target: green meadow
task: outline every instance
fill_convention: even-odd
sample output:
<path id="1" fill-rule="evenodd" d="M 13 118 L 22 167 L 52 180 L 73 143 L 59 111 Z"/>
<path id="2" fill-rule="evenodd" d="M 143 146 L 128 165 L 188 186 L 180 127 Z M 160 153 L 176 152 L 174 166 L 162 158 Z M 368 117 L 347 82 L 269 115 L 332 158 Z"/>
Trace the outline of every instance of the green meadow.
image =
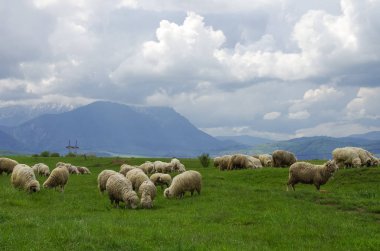
<path id="1" fill-rule="evenodd" d="M 30 194 L 14 189 L 10 183 L 10 176 L 0 175 L 0 250 L 249 250 L 380 250 L 380 167 L 339 170 L 329 182 L 321 187 L 322 191 L 318 192 L 314 186 L 298 184 L 295 192 L 285 190 L 289 171 L 285 168 L 270 168 L 251 170 L 220 171 L 212 167 L 202 168 L 197 159 L 181 159 L 186 168 L 199 171 L 203 177 L 202 193 L 192 197 L 187 193 L 183 199 L 165 199 L 159 186 L 153 210 L 116 208 L 112 207 L 106 194 L 101 195 L 97 189 L 97 175 L 104 169 L 118 170 L 123 162 L 130 164 L 140 164 L 147 160 L 156 160 L 143 158 L 63 158 L 21 157 L 12 157 L 19 162 L 31 165 L 41 162 L 48 164 L 51 170 L 58 161 L 68 162 L 78 166 L 87 166 L 91 171 L 92 175 L 71 175 L 64 193 L 41 188 L 41 192 Z M 41 186 L 47 177 L 38 177 Z"/>

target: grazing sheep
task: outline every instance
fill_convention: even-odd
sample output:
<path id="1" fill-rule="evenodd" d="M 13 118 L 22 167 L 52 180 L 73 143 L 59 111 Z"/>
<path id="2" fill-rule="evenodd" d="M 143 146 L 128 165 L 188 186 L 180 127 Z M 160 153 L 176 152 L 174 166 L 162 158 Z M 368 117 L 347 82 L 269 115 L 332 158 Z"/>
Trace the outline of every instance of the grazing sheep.
<path id="1" fill-rule="evenodd" d="M 61 192 L 64 192 L 64 188 L 68 181 L 69 175 L 69 171 L 65 168 L 63 168 L 57 167 L 53 169 L 50 175 L 47 180 L 43 183 L 43 187 L 46 188 L 55 188 L 60 187 Z"/>
<path id="2" fill-rule="evenodd" d="M 154 168 L 154 164 L 152 162 L 148 161 L 146 161 L 146 162 L 142 164 L 139 166 L 137 167 L 139 168 L 146 174 L 150 174 L 155 172 Z"/>
<path id="3" fill-rule="evenodd" d="M 102 193 L 106 190 L 106 185 L 108 178 L 112 175 L 117 174 L 119 173 L 113 170 L 102 170 L 104 171 L 100 172 L 97 178 L 98 186 L 99 191 Z"/>
<path id="4" fill-rule="evenodd" d="M 129 172 L 131 170 L 136 168 L 137 167 L 126 164 L 122 164 L 124 165 L 121 165 L 119 173 L 123 174 L 125 177 L 128 171 Z"/>
<path id="5" fill-rule="evenodd" d="M 225 156 L 215 157 L 214 160 L 214 166 L 220 170 L 227 170 L 228 166 L 228 164 L 232 156 L 233 155 L 223 155 Z"/>
<path id="6" fill-rule="evenodd" d="M 135 191 L 132 190 L 132 185 L 130 181 L 125 177 L 122 175 L 118 173 L 115 174 L 110 176 L 107 181 L 106 184 L 106 190 L 108 194 L 111 204 L 115 204 L 118 208 L 119 202 L 123 201 L 125 204 L 126 209 L 129 204 L 133 209 L 138 207 L 139 199 Z"/>
<path id="7" fill-rule="evenodd" d="M 170 163 L 172 164 L 172 170 L 174 171 L 178 171 L 176 172 L 182 173 L 186 171 L 186 170 L 185 166 L 177 159 L 175 158 L 173 159 L 172 159 Z"/>
<path id="8" fill-rule="evenodd" d="M 90 170 L 86 167 L 80 166 L 78 166 L 77 169 L 78 170 L 80 174 L 91 174 Z"/>
<path id="9" fill-rule="evenodd" d="M 196 171 L 190 170 L 175 176 L 169 188 L 164 189 L 164 196 L 167 198 L 177 197 L 178 198 L 182 198 L 187 191 L 191 192 L 192 196 L 195 190 L 200 195 L 202 184 L 202 177 L 200 173 Z"/>
<path id="10" fill-rule="evenodd" d="M 174 164 L 165 162 L 159 161 L 155 161 L 154 164 L 154 168 L 156 172 L 163 173 L 169 173 L 173 171 L 173 165 Z"/>
<path id="11" fill-rule="evenodd" d="M 147 180 L 150 180 L 148 176 L 140 169 L 139 168 L 135 168 L 127 173 L 126 176 L 131 182 L 132 184 L 133 190 L 138 191 L 139 188 L 142 183 Z"/>
<path id="12" fill-rule="evenodd" d="M 7 175 L 11 174 L 14 168 L 18 163 L 18 162 L 12 159 L 8 158 L 0 158 L 0 174 L 1 176 L 3 172 L 7 173 Z"/>
<path id="13" fill-rule="evenodd" d="M 33 166 L 32 167 L 33 170 L 36 175 L 39 174 L 39 175 L 48 177 L 50 174 L 50 170 L 48 166 L 46 164 L 42 163 L 38 163 Z"/>
<path id="14" fill-rule="evenodd" d="M 21 189 L 31 193 L 32 192 L 38 192 L 40 189 L 40 185 L 36 178 L 32 168 L 24 164 L 17 164 L 13 169 L 13 171 L 11 177 L 11 182 L 13 186 L 13 187 Z"/>
<path id="15" fill-rule="evenodd" d="M 352 147 L 350 148 L 357 152 L 361 161 L 363 167 L 364 166 L 370 167 L 373 166 L 377 166 L 378 164 L 378 160 L 373 154 L 366 150 L 362 148 L 356 147 Z"/>
<path id="16" fill-rule="evenodd" d="M 260 160 L 257 159 L 251 156 L 240 154 L 234 154 L 236 155 L 232 155 L 229 161 L 227 168 L 227 170 L 241 169 L 254 168 L 261 168 L 262 166 Z"/>
<path id="17" fill-rule="evenodd" d="M 260 154 L 259 156 L 258 154 L 258 159 L 259 159 L 263 167 L 272 167 L 273 163 L 273 159 L 271 155 L 269 154 Z"/>
<path id="18" fill-rule="evenodd" d="M 62 168 L 66 168 L 69 172 L 71 174 L 80 174 L 80 173 L 76 166 L 74 166 L 69 163 L 58 162 L 56 165 L 56 167 Z"/>
<path id="19" fill-rule="evenodd" d="M 297 160 L 295 156 L 292 152 L 281 150 L 277 150 L 272 153 L 273 162 L 273 166 L 276 167 L 282 167 L 289 166 L 296 162 Z"/>
<path id="20" fill-rule="evenodd" d="M 166 187 L 169 187 L 171 183 L 172 179 L 170 175 L 168 174 L 158 173 L 154 173 L 156 174 L 151 175 L 150 179 L 156 186 L 159 185 L 161 186 L 161 189 L 163 189 L 163 186 L 166 185 Z"/>
<path id="21" fill-rule="evenodd" d="M 333 150 L 332 155 L 334 160 L 339 168 L 354 167 L 358 168 L 361 167 L 362 163 L 359 154 L 356 150 L 351 147 L 345 147 L 343 148 L 337 148 Z"/>
<path id="22" fill-rule="evenodd" d="M 153 200 L 155 199 L 157 191 L 156 187 L 152 181 L 148 180 L 145 180 L 140 186 L 138 192 L 141 196 L 141 206 L 144 208 L 152 208 L 153 206 Z"/>
<path id="23" fill-rule="evenodd" d="M 294 192 L 295 190 L 295 184 L 299 183 L 308 184 L 314 184 L 318 191 L 321 185 L 325 184 L 338 168 L 335 163 L 335 161 L 328 161 L 323 165 L 315 165 L 305 162 L 298 162 L 291 165 L 289 169 L 289 179 L 287 183 L 287 191 L 290 184 Z"/>

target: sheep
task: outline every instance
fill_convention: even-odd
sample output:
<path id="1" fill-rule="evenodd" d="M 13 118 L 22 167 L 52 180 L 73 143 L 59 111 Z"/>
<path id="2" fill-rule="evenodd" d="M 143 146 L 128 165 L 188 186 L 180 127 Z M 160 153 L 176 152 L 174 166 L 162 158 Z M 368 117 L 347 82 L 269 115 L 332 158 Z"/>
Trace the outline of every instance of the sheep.
<path id="1" fill-rule="evenodd" d="M 155 199 L 157 191 L 155 184 L 150 180 L 146 180 L 141 184 L 138 191 L 139 195 L 141 195 L 141 204 L 142 208 L 152 208 L 153 206 L 153 200 Z"/>
<path id="2" fill-rule="evenodd" d="M 30 193 L 33 192 L 38 192 L 40 189 L 40 185 L 36 178 L 32 168 L 31 167 L 24 164 L 17 164 L 13 169 L 13 171 L 11 177 L 11 182 L 13 186 L 13 187 L 17 188 L 22 189 Z"/>
<path id="3" fill-rule="evenodd" d="M 133 190 L 138 191 L 139 188 L 142 183 L 147 180 L 150 180 L 148 176 L 140 169 L 139 168 L 135 168 L 127 173 L 126 176 L 131 182 L 132 184 Z"/>
<path id="4" fill-rule="evenodd" d="M 338 168 L 335 162 L 330 160 L 323 165 L 314 165 L 310 163 L 304 162 L 297 162 L 291 165 L 289 169 L 289 179 L 287 183 L 287 191 L 289 188 L 290 184 L 294 192 L 295 190 L 295 184 L 299 183 L 308 184 L 314 184 L 318 191 L 320 190 L 320 186 L 326 183 Z"/>
<path id="5" fill-rule="evenodd" d="M 80 173 L 77 167 L 72 165 L 69 163 L 58 162 L 56 165 L 56 167 L 62 168 L 66 168 L 69 172 L 71 174 L 80 174 Z"/>
<path id="6" fill-rule="evenodd" d="M 271 155 L 269 154 L 260 154 L 259 156 L 258 154 L 258 159 L 259 159 L 263 167 L 272 167 L 273 163 L 273 159 Z"/>
<path id="7" fill-rule="evenodd" d="M 359 168 L 357 167 L 361 167 L 362 163 L 359 154 L 356 150 L 351 147 L 346 147 L 342 148 L 337 148 L 333 150 L 332 155 L 336 163 L 339 168 L 354 167 Z"/>
<path id="8" fill-rule="evenodd" d="M 18 162 L 12 159 L 8 158 L 0 158 L 0 174 L 1 176 L 3 172 L 7 173 L 7 175 L 11 174 L 14 168 L 17 164 L 19 164 Z"/>
<path id="9" fill-rule="evenodd" d="M 39 163 L 34 165 L 33 164 L 32 168 L 34 172 L 37 176 L 38 173 L 39 175 L 48 177 L 50 174 L 50 170 L 48 166 L 46 164 L 42 163 Z"/>
<path id="10" fill-rule="evenodd" d="M 102 193 L 106 190 L 106 186 L 108 178 L 112 175 L 117 174 L 119 173 L 113 170 L 104 170 L 100 172 L 98 176 L 98 187 L 100 192 Z"/>
<path id="11" fill-rule="evenodd" d="M 181 173 L 185 172 L 186 170 L 185 166 L 177 159 L 175 158 L 173 158 L 170 163 L 172 164 L 172 170 Z"/>
<path id="12" fill-rule="evenodd" d="M 46 188 L 55 188 L 60 187 L 61 192 L 64 192 L 65 185 L 67 184 L 69 176 L 69 171 L 65 168 L 63 168 L 57 167 L 53 169 L 50 175 L 47 180 L 43 183 L 43 187 Z"/>
<path id="13" fill-rule="evenodd" d="M 239 169 L 254 168 L 261 168 L 262 166 L 260 160 L 257 159 L 251 156 L 240 154 L 234 154 L 236 155 L 232 155 L 228 163 L 227 170 Z"/>
<path id="14" fill-rule="evenodd" d="M 127 175 L 125 174 L 131 170 L 136 168 L 137 167 L 126 164 L 122 164 L 124 165 L 121 165 L 119 173 L 123 174 L 125 176 Z"/>
<path id="15" fill-rule="evenodd" d="M 151 175 L 150 179 L 156 186 L 159 185 L 161 186 L 161 189 L 163 189 L 163 186 L 166 185 L 166 187 L 169 187 L 172 181 L 172 179 L 170 175 L 168 174 L 158 173 L 154 173 L 156 174 Z"/>
<path id="16" fill-rule="evenodd" d="M 155 161 L 154 164 L 154 168 L 156 172 L 163 173 L 169 173 L 173 171 L 173 165 L 174 164 L 165 162 L 159 161 Z"/>
<path id="17" fill-rule="evenodd" d="M 173 180 L 169 188 L 164 189 L 164 196 L 167 198 L 172 198 L 174 197 L 181 198 L 184 196 L 185 192 L 190 191 L 192 196 L 195 190 L 196 190 L 199 196 L 201 192 L 202 182 L 202 177 L 200 173 L 196 171 L 190 170 L 182 173 L 173 178 Z"/>
<path id="18" fill-rule="evenodd" d="M 80 166 L 78 166 L 77 169 L 78 170 L 80 174 L 91 174 L 90 170 L 86 167 Z"/>
<path id="19" fill-rule="evenodd" d="M 106 183 L 106 190 L 108 194 L 111 204 L 115 204 L 118 208 L 119 202 L 122 201 L 125 203 L 125 207 L 126 209 L 129 204 L 133 210 L 134 209 L 138 207 L 139 199 L 135 191 L 132 190 L 132 185 L 130 181 L 124 176 L 121 174 L 116 172 L 116 174 L 111 175 L 108 179 Z"/>
<path id="20" fill-rule="evenodd" d="M 352 149 L 358 153 L 356 154 L 358 154 L 362 164 L 362 166 L 368 166 L 366 167 L 377 166 L 378 164 L 378 160 L 373 154 L 366 150 L 362 148 L 356 147 L 349 147 Z"/>
<path id="21" fill-rule="evenodd" d="M 154 168 L 154 164 L 152 162 L 148 161 L 146 161 L 146 162 L 142 164 L 139 166 L 137 167 L 144 171 L 145 174 L 150 174 L 155 172 Z"/>
<path id="22" fill-rule="evenodd" d="M 220 170 L 227 170 L 229 161 L 232 156 L 233 155 L 223 155 L 225 156 L 215 157 L 214 160 L 214 166 Z"/>
<path id="23" fill-rule="evenodd" d="M 297 161 L 296 157 L 292 152 L 281 150 L 277 150 L 272 153 L 273 162 L 273 166 L 276 167 L 282 167 L 289 166 L 296 162 Z"/>

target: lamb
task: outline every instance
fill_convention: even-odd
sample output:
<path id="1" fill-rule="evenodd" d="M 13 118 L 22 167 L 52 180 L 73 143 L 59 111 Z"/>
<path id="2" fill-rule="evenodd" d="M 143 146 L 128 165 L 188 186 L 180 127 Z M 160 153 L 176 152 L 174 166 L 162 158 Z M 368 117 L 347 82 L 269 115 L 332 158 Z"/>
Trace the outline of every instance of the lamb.
<path id="1" fill-rule="evenodd" d="M 32 168 L 35 174 L 39 174 L 39 175 L 48 177 L 50 174 L 50 170 L 48 166 L 46 164 L 42 163 L 40 163 L 33 165 Z"/>
<path id="2" fill-rule="evenodd" d="M 125 207 L 126 209 L 129 204 L 133 210 L 134 209 L 138 207 L 139 199 L 135 191 L 132 190 L 132 185 L 130 181 L 125 177 L 121 174 L 118 173 L 111 175 L 108 179 L 106 183 L 106 190 L 108 194 L 111 204 L 115 204 L 118 208 L 119 202 L 122 201 L 125 203 Z"/>
<path id="3" fill-rule="evenodd" d="M 214 166 L 220 170 L 227 170 L 229 161 L 232 156 L 233 155 L 226 155 L 219 157 L 215 157 L 214 160 Z"/>
<path id="4" fill-rule="evenodd" d="M 155 199 L 157 191 L 155 184 L 150 180 L 145 180 L 140 186 L 138 192 L 140 196 L 141 194 L 141 206 L 144 208 L 152 208 L 153 206 L 153 200 Z"/>
<path id="5" fill-rule="evenodd" d="M 108 178 L 112 176 L 111 175 L 117 174 L 119 173 L 113 170 L 104 170 L 100 172 L 98 176 L 98 187 L 100 192 L 102 193 L 106 190 L 106 186 Z"/>
<path id="6" fill-rule="evenodd" d="M 172 179 L 170 175 L 168 174 L 158 173 L 154 173 L 156 174 L 151 175 L 150 179 L 156 186 L 159 185 L 161 186 L 161 189 L 163 189 L 163 186 L 166 185 L 166 187 L 169 187 L 172 181 Z"/>
<path id="7" fill-rule="evenodd" d="M 32 168 L 24 164 L 17 164 L 13 169 L 13 171 L 11 177 L 11 182 L 13 186 L 13 187 L 17 188 L 22 189 L 30 193 L 33 192 L 38 192 L 40 189 L 40 185 L 36 178 Z"/>
<path id="8" fill-rule="evenodd" d="M 343 148 L 337 148 L 333 150 L 332 155 L 334 160 L 339 168 L 354 167 L 359 168 L 357 167 L 361 167 L 362 163 L 361 159 L 358 152 L 354 149 L 350 147 L 345 147 Z"/>
<path id="9" fill-rule="evenodd" d="M 3 172 L 7 173 L 7 175 L 11 174 L 14 168 L 17 164 L 19 164 L 18 162 L 12 159 L 8 158 L 0 158 L 0 174 L 1 176 Z"/>
<path id="10" fill-rule="evenodd" d="M 150 180 L 148 176 L 140 169 L 139 168 L 135 168 L 127 173 L 126 176 L 131 182 L 132 184 L 133 190 L 138 191 L 139 188 L 141 184 L 145 181 Z"/>
<path id="11" fill-rule="evenodd" d="M 295 191 L 295 184 L 299 183 L 308 184 L 314 184 L 318 191 L 320 190 L 320 186 L 326 183 L 338 168 L 335 162 L 330 160 L 323 165 L 314 165 L 310 163 L 304 162 L 298 162 L 291 165 L 289 169 L 289 179 L 287 183 L 287 191 L 291 184 L 293 191 Z"/>
<path id="12" fill-rule="evenodd" d="M 263 167 L 272 167 L 273 161 L 273 159 L 271 155 L 269 154 L 260 154 L 259 156 L 258 154 L 258 159 L 259 159 Z"/>
<path id="13" fill-rule="evenodd" d="M 173 171 L 173 165 L 172 163 L 168 163 L 160 161 L 155 161 L 154 164 L 154 168 L 156 172 L 163 173 L 169 173 Z"/>
<path id="14" fill-rule="evenodd" d="M 124 165 L 121 165 L 119 173 L 123 174 L 125 177 L 128 171 L 129 172 L 131 170 L 136 168 L 137 167 L 126 164 L 122 164 Z"/>
<path id="15" fill-rule="evenodd" d="M 297 160 L 294 154 L 291 152 L 283 150 L 277 150 L 272 153 L 273 162 L 273 166 L 276 167 L 282 167 L 289 166 L 296 162 Z"/>
<path id="16" fill-rule="evenodd" d="M 78 170 L 80 174 L 91 174 L 90 170 L 86 167 L 80 166 L 78 166 L 77 169 Z"/>
<path id="17" fill-rule="evenodd" d="M 174 178 L 169 188 L 164 189 L 164 195 L 166 198 L 170 198 L 174 197 L 181 198 L 184 196 L 185 192 L 190 191 L 192 196 L 195 190 L 196 192 L 197 190 L 198 195 L 200 195 L 202 184 L 202 177 L 200 173 L 196 171 L 191 170 L 183 172 L 175 177 Z"/>
<path id="18" fill-rule="evenodd" d="M 146 161 L 146 162 L 142 164 L 139 166 L 137 167 L 144 171 L 145 174 L 150 174 L 155 172 L 154 168 L 154 164 L 152 162 L 148 161 Z"/>
<path id="19" fill-rule="evenodd" d="M 241 169 L 252 168 L 261 168 L 262 166 L 260 160 L 257 159 L 251 156 L 240 154 L 234 154 L 236 155 L 232 155 L 228 163 L 227 170 Z"/>
<path id="20" fill-rule="evenodd" d="M 65 168 L 63 168 L 57 167 L 53 169 L 50 175 L 47 180 L 43 183 L 43 187 L 46 188 L 55 188 L 60 187 L 61 192 L 64 192 L 64 188 L 68 181 L 69 175 L 69 171 Z"/>
<path id="21" fill-rule="evenodd" d="M 185 172 L 186 170 L 185 166 L 177 159 L 175 158 L 173 158 L 170 163 L 172 164 L 172 170 L 181 173 Z"/>

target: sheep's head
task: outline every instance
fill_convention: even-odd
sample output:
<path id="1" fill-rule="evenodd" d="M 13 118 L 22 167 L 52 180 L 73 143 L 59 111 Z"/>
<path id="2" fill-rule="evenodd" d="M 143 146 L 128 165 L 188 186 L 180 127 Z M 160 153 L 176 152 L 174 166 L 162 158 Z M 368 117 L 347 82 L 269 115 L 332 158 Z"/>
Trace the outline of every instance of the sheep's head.
<path id="1" fill-rule="evenodd" d="M 334 160 L 330 160 L 325 163 L 326 169 L 328 172 L 328 173 L 332 174 L 336 171 L 338 170 L 338 166 L 336 164 Z"/>
<path id="2" fill-rule="evenodd" d="M 153 207 L 153 202 L 150 195 L 146 195 L 144 194 L 141 199 L 141 205 L 143 208 L 147 208 L 149 209 Z"/>
<path id="3" fill-rule="evenodd" d="M 356 159 L 355 157 L 352 161 L 353 168 L 354 167 L 360 167 L 362 163 L 361 162 L 360 158 L 358 156 Z"/>
<path id="4" fill-rule="evenodd" d="M 34 180 L 34 182 L 33 180 L 29 186 L 29 192 L 32 193 L 32 192 L 36 192 L 40 191 L 40 186 L 38 182 L 39 181 Z"/>
<path id="5" fill-rule="evenodd" d="M 167 198 L 171 198 L 172 196 L 170 193 L 169 187 L 168 189 L 167 187 L 164 191 L 164 196 Z"/>
<path id="6" fill-rule="evenodd" d="M 124 201 L 125 203 L 130 205 L 132 209 L 136 209 L 138 207 L 139 203 L 139 199 L 136 193 L 137 192 L 131 191 L 125 194 L 124 195 Z"/>

